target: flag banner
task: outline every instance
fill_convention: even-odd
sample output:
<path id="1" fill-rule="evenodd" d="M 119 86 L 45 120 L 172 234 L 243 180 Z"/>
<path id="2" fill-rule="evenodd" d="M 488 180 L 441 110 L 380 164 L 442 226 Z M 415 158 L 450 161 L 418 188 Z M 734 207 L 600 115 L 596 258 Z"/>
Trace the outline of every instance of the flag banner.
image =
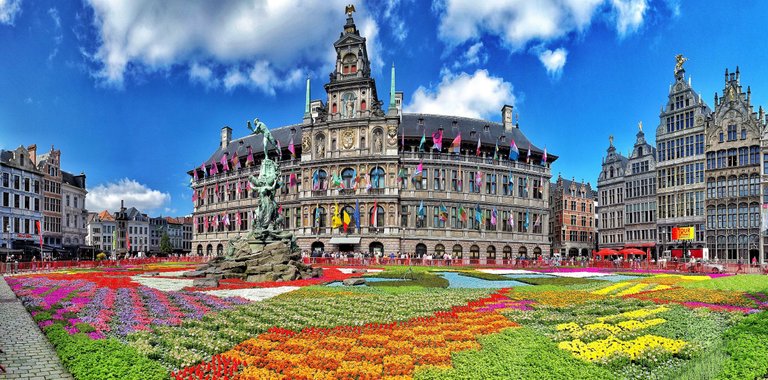
<path id="1" fill-rule="evenodd" d="M 457 153 L 458 154 L 460 153 L 461 141 L 461 134 L 459 131 L 459 133 L 455 138 L 452 143 L 450 148 L 453 153 Z"/>
<path id="2" fill-rule="evenodd" d="M 528 151 L 527 152 L 526 163 L 530 163 L 531 157 L 531 148 L 529 143 Z"/>
<path id="3" fill-rule="evenodd" d="M 241 167 L 238 154 L 235 152 L 232 158 L 232 164 L 233 170 L 237 170 L 241 168 Z"/>
<path id="4" fill-rule="evenodd" d="M 509 159 L 514 161 L 518 159 L 519 157 L 519 150 L 514 140 L 515 139 L 511 139 L 509 157 Z"/>
<path id="5" fill-rule="evenodd" d="M 226 153 L 221 157 L 220 162 L 222 166 L 222 171 L 224 172 L 228 172 L 229 170 L 229 165 L 228 154 Z"/>
<path id="6" fill-rule="evenodd" d="M 527 232 L 528 232 L 529 226 L 529 213 L 527 209 L 524 214 L 524 223 L 523 221 L 524 231 Z"/>
<path id="7" fill-rule="evenodd" d="M 129 232 L 126 228 L 125 238 L 126 248 L 126 250 L 130 251 L 130 245 Z"/>
<path id="8" fill-rule="evenodd" d="M 399 184 L 403 182 L 408 177 L 407 170 L 406 168 L 400 168 L 398 174 L 398 180 L 397 180 Z"/>
<path id="9" fill-rule="evenodd" d="M 320 188 L 319 174 L 319 170 L 316 170 L 313 174 L 313 182 L 312 189 L 315 190 L 319 190 Z"/>
<path id="10" fill-rule="evenodd" d="M 542 166 L 546 166 L 547 162 L 547 150 L 545 145 L 542 157 L 541 164 Z"/>
<path id="11" fill-rule="evenodd" d="M 196 203 L 197 199 L 197 191 L 193 190 L 192 199 L 193 204 Z"/>
<path id="12" fill-rule="evenodd" d="M 761 231 L 764 231 L 768 230 L 768 203 L 765 203 L 761 205 L 761 217 L 762 215 Z"/>
<path id="13" fill-rule="evenodd" d="M 230 222 L 228 214 L 225 214 L 223 218 L 222 217 L 224 226 L 229 226 L 230 224 Z"/>
<path id="14" fill-rule="evenodd" d="M 377 208 L 377 200 L 374 201 L 374 206 L 373 206 L 371 218 L 370 223 L 371 226 L 376 227 L 378 224 L 378 220 L 377 215 L 378 217 Z"/>
<path id="15" fill-rule="evenodd" d="M 204 177 L 207 177 L 208 175 L 206 168 L 205 163 L 202 163 L 200 168 L 203 173 Z"/>
<path id="16" fill-rule="evenodd" d="M 481 140 L 479 136 L 478 137 L 478 138 L 476 150 L 476 156 L 478 156 L 478 158 L 481 154 Z"/>
<path id="17" fill-rule="evenodd" d="M 112 244 L 112 250 L 115 251 L 117 246 L 117 233 L 116 228 L 114 231 L 113 229 Z"/>
<path id="18" fill-rule="evenodd" d="M 369 174 L 365 174 L 365 187 L 366 191 L 370 190 L 372 187 L 372 182 Z"/>
<path id="19" fill-rule="evenodd" d="M 442 145 L 443 133 L 442 129 L 438 129 L 437 131 L 433 132 L 432 136 L 433 142 L 433 149 L 440 151 L 442 150 Z"/>
<path id="20" fill-rule="evenodd" d="M 512 227 L 514 227 L 514 211 L 512 210 L 511 209 L 509 213 L 508 224 Z"/>
<path id="21" fill-rule="evenodd" d="M 193 170 L 194 174 L 193 172 L 193 177 L 194 181 L 198 181 L 199 179 L 198 172 L 196 168 Z"/>
<path id="22" fill-rule="evenodd" d="M 276 145 L 278 159 L 282 157 L 282 151 L 281 144 L 279 140 L 276 140 Z"/>
<path id="23" fill-rule="evenodd" d="M 206 231 L 209 229 L 209 220 L 208 216 L 205 216 L 204 219 L 204 227 Z"/>
<path id="24" fill-rule="evenodd" d="M 315 221 L 315 226 L 319 227 L 320 223 L 320 208 L 319 204 L 317 204 L 315 209 L 315 213 L 314 217 Z"/>
<path id="25" fill-rule="evenodd" d="M 294 141 L 294 137 L 292 135 L 289 144 L 288 149 L 291 154 L 292 159 L 293 158 L 296 158 L 296 153 Z"/>
<path id="26" fill-rule="evenodd" d="M 422 218 L 424 218 L 426 213 L 425 214 L 425 209 L 424 204 L 422 199 L 417 210 L 417 217 Z"/>
<path id="27" fill-rule="evenodd" d="M 216 162 L 212 160 L 210 170 L 210 175 L 214 175 L 219 173 L 218 171 L 218 167 Z"/>
<path id="28" fill-rule="evenodd" d="M 39 236 L 39 241 L 41 250 L 41 254 L 42 256 L 43 248 L 43 233 L 40 220 L 36 220 L 35 223 L 36 223 L 37 231 L 37 232 Z"/>
<path id="29" fill-rule="evenodd" d="M 496 142 L 494 150 L 493 160 L 498 160 L 499 158 L 498 154 L 499 150 L 498 146 L 498 142 Z"/>
<path id="30" fill-rule="evenodd" d="M 238 228 L 241 226 L 242 221 L 241 216 L 239 212 L 238 211 L 235 215 L 235 223 Z"/>
<path id="31" fill-rule="evenodd" d="M 346 210 L 344 210 L 343 213 L 343 226 L 344 232 L 347 232 L 348 231 L 348 227 L 351 221 L 351 217 L 350 216 Z"/>
<path id="32" fill-rule="evenodd" d="M 401 143 L 402 151 L 405 152 L 405 127 L 403 127 L 402 130 L 402 135 L 401 133 L 402 138 L 400 139 L 402 139 Z"/>
<path id="33" fill-rule="evenodd" d="M 492 211 L 490 222 L 492 226 L 493 225 L 495 226 L 497 223 L 497 211 L 495 207 Z"/>
<path id="34" fill-rule="evenodd" d="M 482 211 L 479 206 L 479 204 L 476 205 L 475 214 L 475 220 L 479 223 L 477 224 L 482 224 L 483 220 L 483 215 Z"/>
<path id="35" fill-rule="evenodd" d="M 422 138 L 421 138 L 419 146 L 419 151 L 424 151 L 423 147 L 425 143 L 426 139 L 425 134 L 425 132 L 423 132 Z"/>
<path id="36" fill-rule="evenodd" d="M 462 222 L 466 222 L 468 219 L 468 215 L 466 209 L 461 205 L 458 211 L 459 212 L 459 216 Z"/>
<path id="37" fill-rule="evenodd" d="M 540 214 L 536 214 L 536 216 L 534 222 L 534 227 L 536 227 L 540 225 Z"/>
<path id="38" fill-rule="evenodd" d="M 476 174 L 475 183 L 478 188 L 480 188 L 482 187 L 483 175 L 482 171 L 479 170 L 479 166 Z"/>
<path id="39" fill-rule="evenodd" d="M 356 225 L 356 227 L 359 231 L 361 222 L 360 219 L 360 211 L 359 200 L 360 199 L 356 200 L 356 207 L 354 213 L 354 217 Z"/>
<path id="40" fill-rule="evenodd" d="M 439 208 L 438 219 L 444 222 L 448 220 L 448 211 L 446 207 L 444 206 L 442 202 L 441 203 Z"/>
<path id="41" fill-rule="evenodd" d="M 420 162 L 415 171 L 412 180 L 415 182 L 421 182 L 423 177 L 423 162 L 424 161 Z"/>
<path id="42" fill-rule="evenodd" d="M 248 154 L 246 160 L 246 166 L 250 166 L 254 164 L 255 163 L 251 146 L 248 146 Z"/>

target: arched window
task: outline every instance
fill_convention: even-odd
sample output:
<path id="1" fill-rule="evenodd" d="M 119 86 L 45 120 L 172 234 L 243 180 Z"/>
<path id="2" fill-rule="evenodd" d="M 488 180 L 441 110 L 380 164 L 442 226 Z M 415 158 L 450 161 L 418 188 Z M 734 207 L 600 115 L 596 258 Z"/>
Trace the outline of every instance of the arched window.
<path id="1" fill-rule="evenodd" d="M 342 74 L 352 74 L 356 73 L 357 69 L 357 59 L 356 55 L 352 53 L 348 53 L 343 57 L 342 62 Z"/>
<path id="2" fill-rule="evenodd" d="M 223 251 L 223 246 L 222 244 L 218 244 L 217 247 L 216 252 L 217 250 L 217 256 L 222 256 L 224 252 Z"/>
<path id="3" fill-rule="evenodd" d="M 489 259 L 495 259 L 496 257 L 496 250 L 495 246 L 491 245 L 489 245 L 486 251 L 488 260 Z"/>
<path id="4" fill-rule="evenodd" d="M 512 248 L 508 245 L 507 245 L 503 247 L 503 258 L 506 259 L 510 259 L 512 255 Z"/>
<path id="5" fill-rule="evenodd" d="M 324 245 L 322 242 L 318 241 L 312 243 L 311 248 L 312 252 L 318 254 L 324 252 Z"/>
<path id="6" fill-rule="evenodd" d="M 614 176 L 614 169 L 615 168 L 611 167 L 609 169 L 609 178 L 613 178 Z"/>
<path id="7" fill-rule="evenodd" d="M 338 108 L 337 103 L 334 102 L 332 105 L 332 111 L 331 109 L 332 114 L 337 114 L 338 112 Z"/>
<path id="8" fill-rule="evenodd" d="M 384 188 L 385 178 L 385 171 L 380 167 L 376 167 L 370 171 L 371 186 L 373 189 L 377 189 Z"/>
<path id="9" fill-rule="evenodd" d="M 362 111 L 366 111 L 367 109 L 367 104 L 365 100 L 362 100 L 360 106 L 360 110 Z"/>
<path id="10" fill-rule="evenodd" d="M 384 209 L 382 206 L 377 206 L 375 210 L 373 206 L 369 211 L 369 222 L 371 227 L 383 227 L 385 222 Z M 374 214 L 375 211 L 375 216 Z"/>
<path id="11" fill-rule="evenodd" d="M 355 212 L 354 208 L 350 205 L 347 205 L 343 207 L 343 208 L 340 215 L 342 219 L 342 223 L 344 220 L 344 213 L 346 212 L 349 217 L 349 223 L 347 227 L 347 233 L 354 233 L 355 231 L 356 225 L 355 216 Z M 343 223 L 342 225 L 342 232 L 343 230 Z"/>
<path id="12" fill-rule="evenodd" d="M 366 140 L 365 136 L 361 136 L 360 139 L 360 149 L 365 149 L 366 147 Z"/>
<path id="13" fill-rule="evenodd" d="M 475 245 L 472 245 L 470 248 L 470 258 L 473 259 L 479 259 L 479 250 L 480 252 L 479 246 Z"/>
<path id="14" fill-rule="evenodd" d="M 356 172 L 354 169 L 350 168 L 345 168 L 347 169 L 342 170 L 341 174 L 343 186 L 344 186 L 344 189 L 352 189 L 355 183 Z"/>
<path id="15" fill-rule="evenodd" d="M 322 190 L 327 189 L 327 173 L 324 169 L 319 169 L 314 172 L 312 182 L 312 190 Z"/>
<path id="16" fill-rule="evenodd" d="M 72 242 L 74 243 L 72 244 L 79 245 L 79 239 L 75 237 L 76 238 L 73 238 Z"/>
<path id="17" fill-rule="evenodd" d="M 70 243 L 70 237 L 69 239 L 68 237 L 64 239 L 64 243 L 65 245 L 69 245 Z"/>
<path id="18" fill-rule="evenodd" d="M 371 242 L 369 246 L 369 253 L 373 255 L 383 255 L 384 252 L 384 248 L 383 243 L 379 242 Z"/>
<path id="19" fill-rule="evenodd" d="M 203 254 L 203 246 L 200 244 L 198 244 L 197 249 L 197 254 L 198 256 L 202 256 Z"/>
<path id="20" fill-rule="evenodd" d="M 315 227 L 322 228 L 326 227 L 326 223 L 327 215 L 325 208 L 321 206 L 317 207 L 313 210 L 313 222 L 312 226 Z"/>
<path id="21" fill-rule="evenodd" d="M 463 248 L 461 245 L 457 244 L 453 246 L 452 254 L 453 258 L 462 258 Z"/>
<path id="22" fill-rule="evenodd" d="M 542 251 L 540 247 L 536 246 L 537 247 L 534 247 L 533 253 L 535 257 L 539 257 L 541 255 Z"/>
<path id="23" fill-rule="evenodd" d="M 425 244 L 421 243 L 420 243 L 416 245 L 415 250 L 416 257 L 423 257 L 427 252 L 427 248 Z"/>
<path id="24" fill-rule="evenodd" d="M 206 255 L 210 256 L 213 255 L 213 248 L 211 244 L 208 244 L 206 248 Z"/>
<path id="25" fill-rule="evenodd" d="M 442 244 L 437 244 L 435 247 L 435 257 L 439 257 L 438 258 L 442 257 L 445 253 L 445 246 Z"/>
<path id="26" fill-rule="evenodd" d="M 518 254 L 521 256 L 527 256 L 527 248 L 525 246 L 521 246 L 518 251 Z"/>

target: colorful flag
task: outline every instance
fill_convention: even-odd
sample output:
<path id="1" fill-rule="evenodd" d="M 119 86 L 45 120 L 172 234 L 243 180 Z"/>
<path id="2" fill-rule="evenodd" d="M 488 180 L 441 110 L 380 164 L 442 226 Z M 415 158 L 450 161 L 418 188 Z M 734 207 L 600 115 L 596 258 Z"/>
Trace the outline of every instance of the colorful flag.
<path id="1" fill-rule="evenodd" d="M 251 146 L 248 146 L 248 154 L 246 160 L 246 166 L 250 166 L 254 164 L 255 163 Z"/>
<path id="2" fill-rule="evenodd" d="M 483 215 L 482 211 L 479 206 L 479 204 L 476 204 L 475 215 L 475 220 L 480 224 L 482 224 L 483 220 Z"/>
<path id="3" fill-rule="evenodd" d="M 529 142 L 529 147 L 527 152 L 526 163 L 530 163 L 531 155 L 531 151 L 530 144 Z"/>
<path id="4" fill-rule="evenodd" d="M 432 136 L 433 142 L 433 149 L 440 151 L 442 150 L 443 129 L 438 129 L 437 131 L 433 132 Z"/>
<path id="5" fill-rule="evenodd" d="M 499 158 L 498 153 L 499 149 L 498 146 L 498 142 L 496 142 L 494 151 L 493 160 L 498 160 Z"/>
<path id="6" fill-rule="evenodd" d="M 209 230 L 209 220 L 208 216 L 205 216 L 204 219 L 204 227 L 206 231 Z"/>
<path id="7" fill-rule="evenodd" d="M 315 219 L 315 226 L 319 227 L 320 225 L 320 208 L 319 204 L 317 204 L 315 210 L 314 221 Z"/>
<path id="8" fill-rule="evenodd" d="M 479 135 L 478 138 L 476 150 L 476 156 L 478 156 L 478 158 L 481 154 L 481 140 Z"/>
<path id="9" fill-rule="evenodd" d="M 277 153 L 278 157 L 282 157 L 282 152 L 281 145 L 280 141 L 276 139 L 277 151 Z"/>
<path id="10" fill-rule="evenodd" d="M 235 223 L 238 228 L 241 226 L 242 222 L 242 220 L 240 212 L 237 212 L 235 215 Z"/>
<path id="11" fill-rule="evenodd" d="M 423 147 L 425 143 L 426 139 L 425 136 L 425 132 L 423 132 L 422 138 L 421 138 L 419 146 L 419 151 L 423 151 L 424 150 Z"/>
<path id="12" fill-rule="evenodd" d="M 546 166 L 547 162 L 547 153 L 546 146 L 545 146 L 542 157 L 541 164 L 542 166 Z"/>
<path id="13" fill-rule="evenodd" d="M 455 138 L 452 143 L 450 148 L 453 153 L 457 153 L 458 154 L 460 153 L 461 141 L 461 134 L 459 131 L 459 133 Z"/>
<path id="14" fill-rule="evenodd" d="M 193 170 L 194 174 L 193 172 L 193 177 L 194 181 L 198 181 L 199 179 L 198 173 L 196 168 Z"/>
<path id="15" fill-rule="evenodd" d="M 223 218 L 223 223 L 225 226 L 229 226 L 230 224 L 230 220 L 228 214 L 225 214 Z"/>
<path id="16" fill-rule="evenodd" d="M 197 199 L 197 191 L 193 190 L 192 199 L 193 204 L 196 203 Z"/>
<path id="17" fill-rule="evenodd" d="M 509 159 L 513 161 L 517 160 L 519 157 L 519 150 L 514 140 L 515 139 L 511 139 L 510 150 L 509 155 Z"/>
<path id="18" fill-rule="evenodd" d="M 239 157 L 236 151 L 235 151 L 232 158 L 232 162 L 233 170 L 236 170 L 241 168 L 241 163 L 240 165 Z"/>
<path id="19" fill-rule="evenodd" d="M 222 170 L 223 172 L 227 172 L 229 171 L 228 154 L 226 153 L 224 154 L 223 154 L 220 160 L 220 162 L 222 166 Z"/>
<path id="20" fill-rule="evenodd" d="M 441 203 L 439 208 L 438 219 L 444 222 L 447 221 L 448 217 L 448 211 L 446 207 L 444 206 L 442 202 Z"/>
<path id="21" fill-rule="evenodd" d="M 421 161 L 418 165 L 414 173 L 412 181 L 416 182 L 421 182 L 423 177 L 423 161 Z"/>
<path id="22" fill-rule="evenodd" d="M 320 186 L 319 175 L 319 170 L 316 170 L 313 174 L 313 185 L 312 189 L 315 190 L 319 190 Z"/>
<path id="23" fill-rule="evenodd" d="M 205 163 L 202 163 L 200 168 L 203 173 L 204 177 L 207 177 L 208 175 L 206 168 Z"/>
<path id="24" fill-rule="evenodd" d="M 372 187 L 372 182 L 369 174 L 365 174 L 365 187 L 366 191 L 370 190 Z"/>
<path id="25" fill-rule="evenodd" d="M 351 218 L 347 211 L 345 209 L 343 212 L 343 224 L 344 232 L 347 232 L 350 221 L 351 223 Z"/>
<path id="26" fill-rule="evenodd" d="M 479 166 L 478 169 L 477 173 L 476 171 L 475 183 L 478 188 L 481 188 L 482 186 L 483 175 L 482 171 L 479 170 Z"/>
<path id="27" fill-rule="evenodd" d="M 420 204 L 417 210 L 417 216 L 420 218 L 424 218 L 425 216 L 425 210 L 423 200 L 421 200 Z"/>
<path id="28" fill-rule="evenodd" d="M 535 218 L 534 224 L 534 228 L 535 227 L 539 226 L 540 222 L 540 214 L 537 214 Z"/>
<path id="29" fill-rule="evenodd" d="M 492 211 L 491 216 L 490 223 L 495 226 L 497 223 L 497 211 L 495 207 Z"/>
<path id="30" fill-rule="evenodd" d="M 511 209 L 509 213 L 508 224 L 512 227 L 514 227 L 514 211 L 512 210 Z"/>
<path id="31" fill-rule="evenodd" d="M 527 209 L 524 214 L 524 221 L 523 225 L 524 227 L 524 231 L 528 232 L 529 222 L 529 213 Z"/>
<path id="32" fill-rule="evenodd" d="M 288 149 L 291 154 L 291 157 L 295 159 L 296 158 L 296 154 L 294 141 L 294 137 L 292 135 L 289 144 Z"/>
<path id="33" fill-rule="evenodd" d="M 296 174 L 292 172 L 289 176 L 289 182 L 288 180 L 289 187 L 293 188 L 294 187 L 297 185 L 297 178 Z"/>
<path id="34" fill-rule="evenodd" d="M 40 244 L 41 254 L 42 256 L 43 248 L 43 233 L 41 225 L 40 220 L 36 220 L 35 223 L 36 223 L 37 231 L 39 235 L 39 240 Z"/>
<path id="35" fill-rule="evenodd" d="M 378 211 L 377 200 L 375 200 L 374 203 L 371 216 L 370 225 L 375 227 L 376 226 L 378 225 L 378 217 L 377 219 L 378 214 L 377 209 Z"/>
<path id="36" fill-rule="evenodd" d="M 216 162 L 212 160 L 210 168 L 210 175 L 214 175 L 219 173 L 218 171 L 218 167 Z"/>
<path id="37" fill-rule="evenodd" d="M 332 228 L 337 228 L 342 226 L 342 222 L 340 214 L 340 210 L 337 202 L 334 209 L 334 213 L 332 217 Z"/>
<path id="38" fill-rule="evenodd" d="M 214 218 L 213 220 L 215 229 L 216 228 L 218 228 L 219 224 L 219 215 L 217 214 L 213 216 L 215 217 Z"/>
<path id="39" fill-rule="evenodd" d="M 468 215 L 466 209 L 461 205 L 458 211 L 459 215 L 460 218 L 462 222 L 466 222 L 468 219 Z"/>
<path id="40" fill-rule="evenodd" d="M 361 221 L 360 220 L 360 212 L 359 199 L 357 199 L 356 202 L 356 207 L 354 213 L 354 217 L 357 229 L 359 230 Z"/>
<path id="41" fill-rule="evenodd" d="M 400 168 L 398 172 L 398 184 L 402 183 L 408 176 L 406 168 Z"/>

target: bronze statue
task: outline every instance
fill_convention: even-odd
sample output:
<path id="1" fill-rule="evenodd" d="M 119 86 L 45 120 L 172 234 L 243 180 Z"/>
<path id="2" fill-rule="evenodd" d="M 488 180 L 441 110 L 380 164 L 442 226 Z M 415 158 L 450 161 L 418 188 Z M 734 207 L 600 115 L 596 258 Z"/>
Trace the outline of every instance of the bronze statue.
<path id="1" fill-rule="evenodd" d="M 266 125 L 257 118 L 255 117 L 252 128 L 250 120 L 247 123 L 247 129 L 251 130 L 252 134 L 263 134 L 263 145 L 265 156 L 268 156 L 268 143 L 272 145 L 273 148 L 277 149 L 277 143 L 271 133 L 268 129 Z M 280 153 L 278 151 L 278 156 Z"/>
<path id="2" fill-rule="evenodd" d="M 249 176 L 249 181 L 259 197 L 259 203 L 255 211 L 254 219 L 252 225 L 252 230 L 264 229 L 269 230 L 274 230 L 274 223 L 278 217 L 277 204 L 274 198 L 277 190 L 280 186 L 279 181 L 279 169 L 276 163 L 270 159 L 266 158 L 262 162 L 258 177 Z"/>
<path id="3" fill-rule="evenodd" d="M 682 56 L 684 55 L 680 54 L 677 54 L 675 58 L 676 60 L 676 64 L 674 72 L 676 75 L 679 71 L 683 70 L 683 64 L 689 59 Z"/>

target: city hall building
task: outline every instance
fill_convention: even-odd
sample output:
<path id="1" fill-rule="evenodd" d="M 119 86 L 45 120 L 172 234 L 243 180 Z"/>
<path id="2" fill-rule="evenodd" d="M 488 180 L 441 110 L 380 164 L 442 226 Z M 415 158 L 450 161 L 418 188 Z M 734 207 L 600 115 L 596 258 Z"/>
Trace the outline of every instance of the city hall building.
<path id="1" fill-rule="evenodd" d="M 349 13 L 340 38 L 332 44 L 337 56 L 335 69 L 324 86 L 328 97 L 324 100 L 309 100 L 309 79 L 302 123 L 269 129 L 280 147 L 267 146 L 270 157 L 278 157 L 283 178 L 277 199 L 286 230 L 294 232 L 301 250 L 316 252 L 348 252 L 428 254 L 438 256 L 447 253 L 456 258 L 499 259 L 522 255 L 530 257 L 550 252 L 549 233 L 549 201 L 550 164 L 558 158 L 528 139 L 513 118 L 513 108 L 505 105 L 501 111 L 502 123 L 445 115 L 402 113 L 403 93 L 395 91 L 395 67 L 391 72 L 390 93 L 386 103 L 379 98 L 365 43 Z M 248 184 L 248 176 L 257 176 L 264 154 L 263 137 L 256 134 L 234 139 L 230 127 L 223 127 L 218 145 L 200 166 L 188 171 L 193 181 L 194 221 L 193 252 L 202 255 L 223 254 L 229 240 L 249 232 L 252 215 L 258 201 Z"/>

